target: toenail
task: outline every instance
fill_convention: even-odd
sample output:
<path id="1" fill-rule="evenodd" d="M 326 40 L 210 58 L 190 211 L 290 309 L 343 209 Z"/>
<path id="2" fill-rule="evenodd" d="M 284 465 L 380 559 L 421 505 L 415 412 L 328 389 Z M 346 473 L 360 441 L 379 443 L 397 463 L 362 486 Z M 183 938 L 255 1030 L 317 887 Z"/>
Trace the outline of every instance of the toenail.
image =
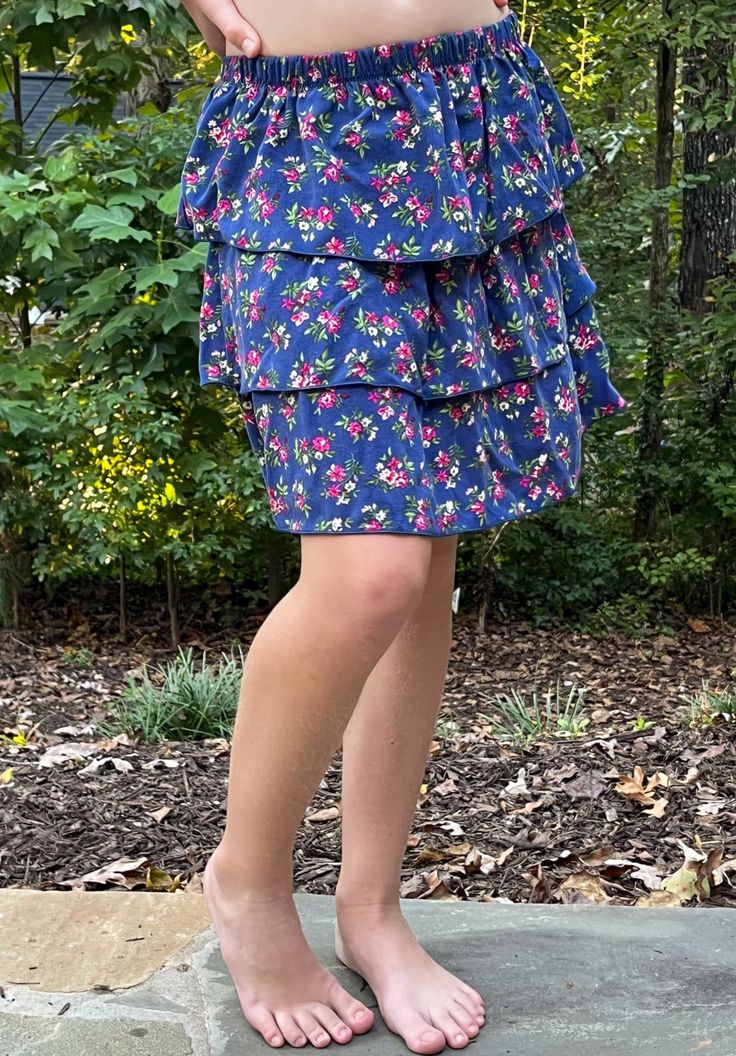
<path id="1" fill-rule="evenodd" d="M 328 1040 L 327 1035 L 326 1035 L 322 1033 L 317 1035 L 316 1036 L 314 1040 L 319 1044 L 323 1043 Z"/>
<path id="2" fill-rule="evenodd" d="M 464 1041 L 466 1036 L 462 1034 L 456 1034 L 455 1036 L 455 1040 L 456 1042 L 460 1042 Z"/>

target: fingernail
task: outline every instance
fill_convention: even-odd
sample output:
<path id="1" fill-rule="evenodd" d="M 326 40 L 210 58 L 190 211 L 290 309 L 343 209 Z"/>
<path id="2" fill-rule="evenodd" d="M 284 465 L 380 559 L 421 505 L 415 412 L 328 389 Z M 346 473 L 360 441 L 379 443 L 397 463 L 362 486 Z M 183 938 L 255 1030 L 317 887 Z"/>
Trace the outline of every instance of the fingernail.
<path id="1" fill-rule="evenodd" d="M 242 43 L 241 50 L 245 52 L 249 57 L 253 57 L 257 49 L 256 42 L 252 38 L 246 37 Z"/>

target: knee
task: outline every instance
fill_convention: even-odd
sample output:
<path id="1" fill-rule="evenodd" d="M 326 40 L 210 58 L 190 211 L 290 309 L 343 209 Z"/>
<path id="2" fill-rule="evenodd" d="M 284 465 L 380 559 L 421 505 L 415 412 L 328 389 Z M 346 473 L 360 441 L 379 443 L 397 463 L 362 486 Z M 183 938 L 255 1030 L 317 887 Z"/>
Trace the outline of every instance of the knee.
<path id="1" fill-rule="evenodd" d="M 432 560 L 430 540 L 419 537 L 375 536 L 358 543 L 356 537 L 340 540 L 330 548 L 310 540 L 302 566 L 302 579 L 314 585 L 316 581 L 330 596 L 332 611 L 340 613 L 341 617 L 360 624 L 367 629 L 392 626 L 395 630 L 416 607 L 427 586 Z"/>

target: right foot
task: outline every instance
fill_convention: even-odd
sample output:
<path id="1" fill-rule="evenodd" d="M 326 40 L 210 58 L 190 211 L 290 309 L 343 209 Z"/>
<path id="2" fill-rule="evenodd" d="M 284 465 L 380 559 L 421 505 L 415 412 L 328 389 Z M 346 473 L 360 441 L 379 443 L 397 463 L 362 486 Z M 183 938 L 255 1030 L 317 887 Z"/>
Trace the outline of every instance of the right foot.
<path id="1" fill-rule="evenodd" d="M 209 859 L 203 875 L 204 898 L 215 927 L 224 961 L 233 980 L 245 1018 L 272 1047 L 288 1044 L 301 1047 L 310 1043 L 319 1049 L 328 1046 L 332 1040 L 342 1044 L 371 1029 L 374 1019 L 372 1011 L 351 996 L 313 953 L 306 941 L 293 897 L 258 896 L 218 875 L 216 853 Z"/>

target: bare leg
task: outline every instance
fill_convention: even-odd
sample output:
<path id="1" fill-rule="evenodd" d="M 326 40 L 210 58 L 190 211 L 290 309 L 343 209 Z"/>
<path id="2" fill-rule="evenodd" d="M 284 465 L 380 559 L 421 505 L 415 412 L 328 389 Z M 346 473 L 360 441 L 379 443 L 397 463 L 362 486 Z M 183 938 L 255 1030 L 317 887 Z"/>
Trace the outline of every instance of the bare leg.
<path id="1" fill-rule="evenodd" d="M 451 601 L 457 539 L 433 540 L 433 556 L 425 594 L 367 680 L 343 739 L 343 829 L 342 866 L 338 885 L 336 946 L 339 958 L 369 981 L 389 1029 L 402 1036 L 411 1051 L 435 1054 L 448 1044 L 454 1048 L 466 1047 L 484 1021 L 483 1001 L 478 993 L 436 963 L 418 944 L 400 912 L 399 886 L 401 866 L 425 768 L 448 663 L 452 629 Z"/>
<path id="2" fill-rule="evenodd" d="M 232 745 L 226 830 L 204 873 L 204 894 L 246 1019 L 272 1046 L 313 1044 L 322 1048 L 333 1039 L 342 1043 L 371 1028 L 374 1014 L 346 991 L 308 948 L 292 896 L 292 855 L 296 831 L 339 742 L 365 680 L 423 594 L 430 563 L 432 541 L 416 536 L 352 536 L 302 536 L 302 568 L 298 582 L 271 612 L 254 639 L 247 656 Z"/>

